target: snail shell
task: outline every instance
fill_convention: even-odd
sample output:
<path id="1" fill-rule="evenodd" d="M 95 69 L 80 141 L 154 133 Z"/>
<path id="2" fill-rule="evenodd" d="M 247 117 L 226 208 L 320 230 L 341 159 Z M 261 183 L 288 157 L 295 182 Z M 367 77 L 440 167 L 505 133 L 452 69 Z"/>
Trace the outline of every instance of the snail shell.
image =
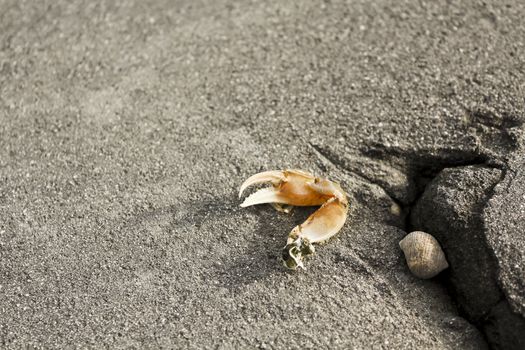
<path id="1" fill-rule="evenodd" d="M 423 279 L 426 279 L 434 277 L 449 266 L 442 249 L 437 240 L 429 234 L 421 231 L 415 231 L 410 233 L 401 240 L 399 244 L 404 253 L 410 271 L 416 276 Z"/>

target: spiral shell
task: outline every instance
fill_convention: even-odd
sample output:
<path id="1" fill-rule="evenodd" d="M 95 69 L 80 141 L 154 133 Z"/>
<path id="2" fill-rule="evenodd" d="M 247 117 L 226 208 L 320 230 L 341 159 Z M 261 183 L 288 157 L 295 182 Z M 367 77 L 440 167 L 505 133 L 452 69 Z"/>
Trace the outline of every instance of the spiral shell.
<path id="1" fill-rule="evenodd" d="M 399 244 L 404 253 L 410 271 L 416 276 L 423 279 L 426 279 L 434 277 L 449 266 L 442 249 L 437 240 L 430 234 L 420 231 L 415 231 L 410 233 L 401 240 Z"/>

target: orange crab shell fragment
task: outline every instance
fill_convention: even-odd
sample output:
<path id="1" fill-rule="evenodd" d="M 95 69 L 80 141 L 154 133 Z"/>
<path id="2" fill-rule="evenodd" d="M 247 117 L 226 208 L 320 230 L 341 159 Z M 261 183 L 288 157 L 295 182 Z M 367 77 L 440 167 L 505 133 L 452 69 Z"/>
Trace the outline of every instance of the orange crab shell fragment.
<path id="1" fill-rule="evenodd" d="M 316 211 L 303 223 L 295 227 L 290 234 L 289 242 L 299 237 L 306 239 L 312 243 L 324 242 L 339 232 L 343 226 L 347 218 L 348 207 L 347 204 L 334 197 L 329 200 L 325 203 Z"/>

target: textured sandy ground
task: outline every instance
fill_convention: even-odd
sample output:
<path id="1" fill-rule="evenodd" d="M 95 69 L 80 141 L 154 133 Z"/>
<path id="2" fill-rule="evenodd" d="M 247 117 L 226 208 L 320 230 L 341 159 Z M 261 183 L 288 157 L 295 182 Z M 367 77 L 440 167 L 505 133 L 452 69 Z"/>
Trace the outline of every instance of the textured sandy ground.
<path id="1" fill-rule="evenodd" d="M 488 346 L 482 333 L 462 317 L 442 280 L 420 281 L 410 275 L 398 245 L 407 228 L 405 215 L 422 190 L 422 181 L 448 166 L 483 164 L 510 169 L 507 188 L 499 188 L 489 210 L 495 221 L 494 245 L 504 267 L 501 283 L 510 291 L 512 309 L 523 316 L 523 251 L 523 213 L 502 204 L 523 201 L 512 193 L 523 193 L 523 147 L 525 11 L 523 2 L 395 1 L 28 1 L 0 0 L 0 343 L 3 348 L 37 347 L 186 348 L 393 348 L 478 349 Z M 340 181 L 351 197 L 350 218 L 341 233 L 307 262 L 307 270 L 290 274 L 277 261 L 289 230 L 307 216 L 311 209 L 298 209 L 288 217 L 265 205 L 241 210 L 237 196 L 238 185 L 248 176 L 261 170 L 298 167 Z M 499 236 L 497 222 L 507 222 L 505 234 Z"/>

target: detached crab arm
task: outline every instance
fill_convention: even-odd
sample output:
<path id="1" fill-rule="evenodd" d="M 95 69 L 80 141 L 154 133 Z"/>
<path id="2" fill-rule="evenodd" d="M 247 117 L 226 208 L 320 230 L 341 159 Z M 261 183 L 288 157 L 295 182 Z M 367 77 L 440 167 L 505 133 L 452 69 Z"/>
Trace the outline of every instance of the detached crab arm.
<path id="1" fill-rule="evenodd" d="M 284 248 L 282 258 L 286 267 L 293 269 L 303 266 L 303 257 L 315 253 L 313 243 L 324 242 L 339 232 L 346 221 L 348 209 L 347 195 L 338 184 L 327 179 L 318 178 L 311 174 L 300 170 L 286 170 L 282 171 L 268 171 L 251 176 L 240 187 L 240 196 L 248 186 L 264 183 L 271 183 L 271 187 L 261 189 L 247 197 L 241 205 L 243 207 L 266 203 L 272 204 L 277 210 L 288 212 L 292 206 L 310 206 L 321 205 L 321 207 L 302 224 L 297 226 L 290 232 L 287 244 Z"/>

